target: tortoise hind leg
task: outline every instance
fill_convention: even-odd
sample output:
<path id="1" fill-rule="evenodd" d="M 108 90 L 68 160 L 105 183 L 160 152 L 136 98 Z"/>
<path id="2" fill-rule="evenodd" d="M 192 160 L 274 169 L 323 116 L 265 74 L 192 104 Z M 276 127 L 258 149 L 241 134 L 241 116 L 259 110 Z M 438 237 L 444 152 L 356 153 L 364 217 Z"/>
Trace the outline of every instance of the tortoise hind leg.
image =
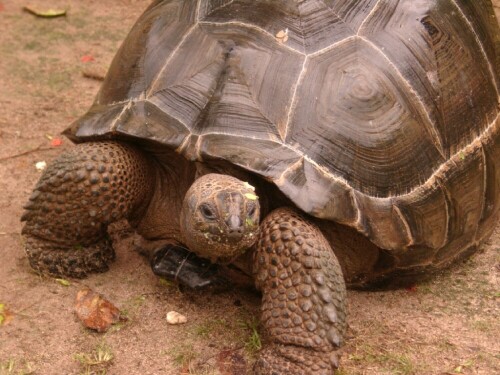
<path id="1" fill-rule="evenodd" d="M 41 273 L 74 277 L 83 277 L 90 272 L 102 272 L 108 270 L 107 263 L 114 258 L 114 252 L 107 234 L 107 226 L 112 222 L 140 215 L 148 203 L 152 187 L 150 161 L 139 151 L 132 146 L 115 142 L 91 142 L 78 145 L 60 156 L 44 171 L 31 196 L 22 219 L 26 222 L 22 232 L 25 237 L 25 249 L 32 268 Z"/>
<path id="2" fill-rule="evenodd" d="M 309 222 L 304 217 L 289 209 L 278 209 L 269 214 L 261 225 L 261 232 L 254 258 L 254 271 L 257 286 L 263 293 L 262 312 L 262 322 L 273 342 L 271 347 L 264 349 L 254 368 L 255 374 L 284 374 L 295 375 L 312 373 L 317 374 L 332 374 L 334 369 L 338 367 L 338 358 L 337 351 L 341 345 L 346 328 L 345 285 L 339 264 L 329 244 L 317 227 Z"/>

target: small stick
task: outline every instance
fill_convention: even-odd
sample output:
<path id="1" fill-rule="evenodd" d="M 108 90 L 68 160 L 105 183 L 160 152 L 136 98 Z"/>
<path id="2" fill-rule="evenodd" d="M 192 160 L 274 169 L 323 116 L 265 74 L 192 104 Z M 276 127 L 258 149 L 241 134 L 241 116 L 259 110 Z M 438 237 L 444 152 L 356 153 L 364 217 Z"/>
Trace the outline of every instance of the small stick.
<path id="1" fill-rule="evenodd" d="M 43 144 L 40 144 L 39 146 L 33 149 L 17 154 L 1 158 L 0 157 L 0 162 L 16 158 L 33 153 L 38 152 L 53 150 L 56 150 L 52 147 L 43 147 L 42 148 Z"/>
<path id="2" fill-rule="evenodd" d="M 83 77 L 99 81 L 103 81 L 105 77 L 105 76 L 102 72 L 95 69 L 86 69 L 82 71 L 82 73 Z"/>

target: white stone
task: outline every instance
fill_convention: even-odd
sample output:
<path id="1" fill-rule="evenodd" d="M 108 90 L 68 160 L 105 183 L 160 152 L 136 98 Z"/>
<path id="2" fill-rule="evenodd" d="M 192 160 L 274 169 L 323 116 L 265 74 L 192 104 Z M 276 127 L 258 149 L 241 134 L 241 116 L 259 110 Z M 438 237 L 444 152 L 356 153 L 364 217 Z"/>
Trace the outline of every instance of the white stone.
<path id="1" fill-rule="evenodd" d="M 47 166 L 46 162 L 44 161 L 40 161 L 36 163 L 35 166 L 38 171 L 43 171 Z"/>
<path id="2" fill-rule="evenodd" d="M 168 312 L 166 317 L 167 321 L 167 323 L 174 325 L 179 324 L 183 324 L 187 322 L 187 318 L 183 315 L 175 311 L 172 311 Z"/>

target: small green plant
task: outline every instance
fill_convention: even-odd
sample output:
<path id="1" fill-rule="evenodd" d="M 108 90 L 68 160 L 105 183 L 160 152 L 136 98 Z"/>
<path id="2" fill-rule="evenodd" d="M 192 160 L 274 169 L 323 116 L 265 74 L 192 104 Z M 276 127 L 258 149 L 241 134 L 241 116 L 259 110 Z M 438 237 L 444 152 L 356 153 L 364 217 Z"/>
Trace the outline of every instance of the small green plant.
<path id="1" fill-rule="evenodd" d="M 405 353 L 396 353 L 385 350 L 380 351 L 370 346 L 360 346 L 357 353 L 350 355 L 349 359 L 354 361 L 368 363 L 372 363 L 380 366 L 388 370 L 393 374 L 398 375 L 409 375 L 419 373 L 412 361 Z"/>
<path id="2" fill-rule="evenodd" d="M 15 361 L 14 359 L 10 359 L 6 361 L 1 363 L 0 364 L 0 374 L 13 374 L 13 372 L 15 368 Z"/>
<path id="3" fill-rule="evenodd" d="M 262 348 L 262 344 L 259 332 L 258 331 L 258 324 L 259 324 L 257 319 L 251 319 L 253 320 L 243 321 L 239 324 L 249 332 L 248 336 L 244 340 L 244 344 L 246 351 L 250 354 L 254 354 Z"/>
<path id="4" fill-rule="evenodd" d="M 341 368 L 336 370 L 335 369 L 334 375 L 348 375 L 348 374 L 347 370 Z"/>
<path id="5" fill-rule="evenodd" d="M 29 375 L 34 373 L 34 369 L 32 364 L 28 361 L 24 361 L 24 364 L 20 365 L 16 362 L 16 360 L 11 358 L 4 362 L 0 362 L 0 375 L 8 375 L 12 374 L 19 375 Z"/>
<path id="6" fill-rule="evenodd" d="M 145 302 L 148 296 L 140 294 L 142 295 L 137 295 L 126 300 L 123 305 L 121 309 L 121 315 L 126 318 L 130 320 L 134 320 L 137 315 L 139 314 L 140 310 Z"/>
<path id="7" fill-rule="evenodd" d="M 212 320 L 208 320 L 193 327 L 193 333 L 197 336 L 204 338 L 209 338 L 216 330 L 224 331 L 225 328 L 228 328 L 228 322 L 224 319 L 214 319 Z"/>
<path id="8" fill-rule="evenodd" d="M 195 352 L 192 344 L 182 344 L 173 348 L 172 348 L 168 354 L 171 358 L 174 363 L 179 367 L 184 367 L 188 365 L 192 362 L 195 357 Z"/>
<path id="9" fill-rule="evenodd" d="M 474 361 L 471 359 L 469 359 L 453 369 L 453 373 L 455 373 L 459 374 L 463 373 L 463 370 L 470 367 L 474 364 Z"/>
<path id="10" fill-rule="evenodd" d="M 113 360 L 114 356 L 111 349 L 107 344 L 103 342 L 97 346 L 95 350 L 90 353 L 79 353 L 74 355 L 74 359 L 79 362 L 82 366 L 84 370 L 84 374 L 96 374 L 94 373 L 105 374 L 106 372 L 106 366 L 110 364 Z"/>

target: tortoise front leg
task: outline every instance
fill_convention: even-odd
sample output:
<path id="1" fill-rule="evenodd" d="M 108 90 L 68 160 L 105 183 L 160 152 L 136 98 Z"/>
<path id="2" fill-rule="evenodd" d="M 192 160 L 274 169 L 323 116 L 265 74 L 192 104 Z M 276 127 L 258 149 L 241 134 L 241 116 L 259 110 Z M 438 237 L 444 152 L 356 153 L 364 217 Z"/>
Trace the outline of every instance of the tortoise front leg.
<path id="1" fill-rule="evenodd" d="M 262 311 L 262 322 L 273 342 L 271 347 L 264 349 L 254 368 L 255 374 L 286 374 L 290 375 L 309 374 L 331 374 L 338 365 L 337 351 L 341 345 L 346 328 L 345 284 L 339 264 L 329 244 L 318 228 L 301 215 L 290 209 L 282 208 L 274 211 L 268 215 L 261 225 L 261 232 L 254 258 L 254 272 L 256 279 L 256 286 L 263 292 Z"/>
<path id="2" fill-rule="evenodd" d="M 150 161 L 137 149 L 129 145 L 116 142 L 91 142 L 78 145 L 60 156 L 44 172 L 30 197 L 22 220 L 26 222 L 22 232 L 25 238 L 25 249 L 31 266 L 38 272 L 80 278 L 91 272 L 102 272 L 108 270 L 107 263 L 114 258 L 114 252 L 107 234 L 107 226 L 111 223 L 125 218 L 129 219 L 141 214 L 148 203 L 152 188 Z"/>

